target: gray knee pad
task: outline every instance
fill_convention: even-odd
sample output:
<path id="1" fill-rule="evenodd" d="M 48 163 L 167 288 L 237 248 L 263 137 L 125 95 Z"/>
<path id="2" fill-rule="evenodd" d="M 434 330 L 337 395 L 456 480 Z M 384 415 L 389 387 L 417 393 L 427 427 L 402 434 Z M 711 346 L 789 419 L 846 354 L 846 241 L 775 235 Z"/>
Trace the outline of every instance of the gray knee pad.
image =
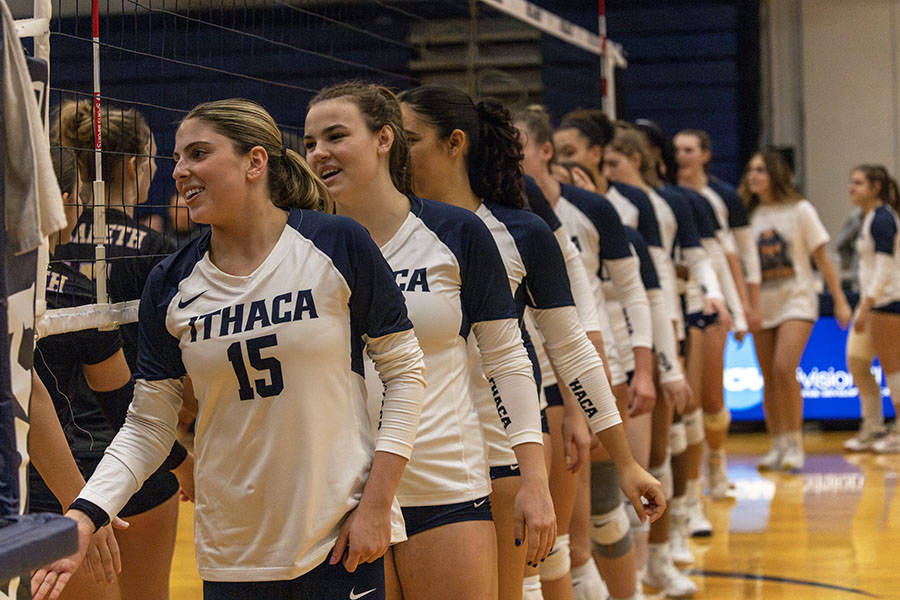
<path id="1" fill-rule="evenodd" d="M 605 558 L 617 558 L 626 554 L 631 547 L 630 521 L 624 507 L 617 470 L 611 460 L 592 463 L 591 480 L 591 539 L 594 552 Z"/>
<path id="2" fill-rule="evenodd" d="M 540 565 L 540 576 L 541 580 L 552 581 L 559 579 L 569 573 L 571 565 L 570 544 L 570 538 L 569 534 L 563 534 L 558 536 L 551 551 L 546 558 Z"/>

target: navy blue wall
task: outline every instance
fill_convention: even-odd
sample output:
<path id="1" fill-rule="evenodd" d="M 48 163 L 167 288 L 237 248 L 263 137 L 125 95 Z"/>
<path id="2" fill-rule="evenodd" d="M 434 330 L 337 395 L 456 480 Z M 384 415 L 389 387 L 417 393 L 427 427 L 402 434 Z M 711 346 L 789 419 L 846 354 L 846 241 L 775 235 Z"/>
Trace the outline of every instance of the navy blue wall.
<path id="1" fill-rule="evenodd" d="M 713 173 L 728 181 L 737 182 L 744 163 L 756 148 L 759 132 L 759 0 L 606 0 L 608 37 L 624 46 L 629 67 L 617 76 L 620 117 L 629 120 L 647 118 L 659 122 L 670 134 L 685 128 L 699 128 L 709 132 L 713 140 Z M 594 89 L 593 82 L 584 83 L 584 74 L 597 65 L 558 41 L 545 39 L 545 101 L 556 118 L 574 107 L 571 91 L 573 85 Z M 593 31 L 598 27 L 596 2 L 583 0 L 578 8 L 550 0 L 536 0 L 540 4 Z M 581 73 L 581 79 L 572 76 L 573 71 Z"/>
<path id="2" fill-rule="evenodd" d="M 279 122 L 291 128 L 301 127 L 306 103 L 314 89 L 350 78 L 376 80 L 402 89 L 415 84 L 407 65 L 416 52 L 405 43 L 410 24 L 420 19 L 459 18 L 467 15 L 467 2 L 423 2 L 404 4 L 404 12 L 388 11 L 376 5 L 336 5 L 322 10 L 337 21 L 359 24 L 359 30 L 340 26 L 283 6 L 251 11 L 182 14 L 124 15 L 103 17 L 100 36 L 107 45 L 101 55 L 103 96 L 140 104 L 157 135 L 161 155 L 172 153 L 174 124 L 184 110 L 203 100 L 240 95 L 263 102 Z M 734 183 L 743 162 L 755 146 L 758 134 L 759 95 L 758 0 L 607 0 L 609 36 L 624 46 L 630 64 L 617 80 L 623 119 L 649 118 L 660 122 L 670 133 L 686 127 L 707 129 L 714 139 L 714 174 Z M 599 64 L 596 58 L 548 36 L 543 36 L 545 102 L 554 118 L 578 106 L 600 106 Z M 71 18 L 53 21 L 52 86 L 89 96 L 91 92 L 89 20 Z M 585 0 L 566 4 L 544 0 L 544 6 L 593 31 L 597 25 L 596 2 Z M 167 183 L 169 164 L 160 163 L 159 183 Z M 262 83 L 253 78 L 280 81 L 281 87 Z M 341 62 L 319 58 L 316 53 L 340 58 Z M 153 193 L 159 200 L 165 186 L 156 186 Z M 215 27 L 199 24 L 197 20 L 214 21 Z M 302 53 L 291 46 L 313 50 Z"/>

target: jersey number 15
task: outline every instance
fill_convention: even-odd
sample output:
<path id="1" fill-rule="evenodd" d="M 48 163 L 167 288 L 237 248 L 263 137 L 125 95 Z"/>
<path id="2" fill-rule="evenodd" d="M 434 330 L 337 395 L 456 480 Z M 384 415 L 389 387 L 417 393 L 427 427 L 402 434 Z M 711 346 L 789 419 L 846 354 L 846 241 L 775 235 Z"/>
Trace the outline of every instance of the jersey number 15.
<path id="1" fill-rule="evenodd" d="M 255 389 L 259 396 L 265 398 L 279 395 L 284 389 L 281 361 L 273 357 L 264 358 L 259 354 L 262 349 L 277 346 L 277 339 L 275 333 L 257 338 L 252 338 L 245 341 L 250 365 L 258 371 L 269 371 L 270 384 L 264 379 L 254 379 Z M 241 341 L 236 341 L 228 347 L 227 356 L 233 367 L 239 384 L 239 395 L 241 400 L 251 400 L 255 398 L 254 389 L 251 385 L 244 359 L 241 345 Z"/>

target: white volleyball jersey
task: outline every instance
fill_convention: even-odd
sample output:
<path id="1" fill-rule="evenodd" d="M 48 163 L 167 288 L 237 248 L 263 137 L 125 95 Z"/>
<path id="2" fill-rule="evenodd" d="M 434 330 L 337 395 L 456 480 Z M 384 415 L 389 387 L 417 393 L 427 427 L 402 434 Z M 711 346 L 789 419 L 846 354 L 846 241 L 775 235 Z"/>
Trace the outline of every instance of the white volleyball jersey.
<path id="1" fill-rule="evenodd" d="M 520 320 L 527 306 L 534 316 L 542 346 L 546 346 L 566 385 L 570 387 L 593 428 L 598 431 L 621 422 L 608 385 L 603 385 L 605 378 L 602 362 L 584 332 L 571 293 L 563 255 L 552 232 L 542 219 L 528 211 L 483 202 L 476 213 L 488 227 L 501 253 Z M 482 420 L 491 467 L 514 464 L 515 457 L 496 415 L 491 387 L 477 354 L 472 370 L 471 389 Z"/>
<path id="2" fill-rule="evenodd" d="M 624 308 L 626 317 L 630 325 L 633 346 L 652 348 L 652 333 L 649 302 L 640 278 L 638 259 L 631 252 L 622 223 L 613 207 L 606 198 L 566 184 L 561 184 L 561 195 L 555 207 L 555 211 L 568 231 L 579 250 L 594 287 L 596 298 L 613 299 L 604 292 L 603 280 L 610 280 L 612 286 L 604 289 L 614 291 Z M 614 343 L 611 331 L 604 331 L 604 341 L 609 347 Z"/>
<path id="3" fill-rule="evenodd" d="M 900 234 L 900 221 L 896 212 L 889 205 L 882 205 L 865 214 L 856 245 L 859 256 L 859 277 L 862 296 L 874 298 L 874 306 L 878 307 L 900 301 Z"/>
<path id="4" fill-rule="evenodd" d="M 351 219 L 292 209 L 280 238 L 264 262 L 249 276 L 232 276 L 221 271 L 210 261 L 208 234 L 171 256 L 151 271 L 140 305 L 140 336 L 135 399 L 126 422 L 81 496 L 114 515 L 168 452 L 175 435 L 182 377 L 189 374 L 199 403 L 195 442 L 195 539 L 200 576 L 207 581 L 290 580 L 320 565 L 333 546 L 344 518 L 359 502 L 376 449 L 409 457 L 422 395 L 422 361 L 394 276 L 367 232 Z M 399 381 L 408 391 L 399 428 L 392 402 L 385 401 L 385 422 L 374 443 L 367 413 L 363 377 L 363 347 L 375 358 L 389 390 Z"/>
<path id="5" fill-rule="evenodd" d="M 493 238 L 482 220 L 468 210 L 411 196 L 411 210 L 399 231 L 381 248 L 405 296 L 410 316 L 425 357 L 427 388 L 414 448 L 397 493 L 401 506 L 429 506 L 464 502 L 488 495 L 491 491 L 485 445 L 477 412 L 469 388 L 471 375 L 466 342 L 471 329 L 478 338 L 480 354 L 490 356 L 503 349 L 502 375 L 511 372 L 526 376 L 525 403 L 533 402 L 535 421 L 510 440 L 513 445 L 524 442 L 541 442 L 536 386 L 532 368 L 522 341 L 507 274 Z M 508 434 L 519 427 L 511 422 L 515 415 L 508 405 L 522 399 L 511 399 L 496 375 L 491 401 L 494 412 L 484 418 L 501 423 Z M 486 343 L 478 328 L 502 328 L 502 333 Z M 380 397 L 381 389 L 369 385 L 370 403 Z"/>

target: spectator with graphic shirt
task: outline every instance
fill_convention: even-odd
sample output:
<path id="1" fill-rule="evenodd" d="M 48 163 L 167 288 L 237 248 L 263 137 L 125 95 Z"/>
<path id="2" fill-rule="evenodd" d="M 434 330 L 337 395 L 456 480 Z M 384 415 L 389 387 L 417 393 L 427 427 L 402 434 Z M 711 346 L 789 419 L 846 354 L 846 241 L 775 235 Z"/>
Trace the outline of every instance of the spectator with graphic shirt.
<path id="1" fill-rule="evenodd" d="M 767 429 L 771 437 L 773 447 L 759 461 L 759 469 L 802 470 L 805 458 L 802 441 L 803 401 L 796 377 L 796 370 L 818 314 L 819 304 L 816 281 L 810 261 L 814 261 L 834 299 L 834 315 L 842 328 L 850 321 L 851 311 L 825 246 L 830 239 L 812 204 L 801 196 L 793 186 L 788 168 L 779 152 L 765 151 L 754 155 L 746 166 L 741 182 L 740 193 L 748 208 L 753 239 L 757 242 L 762 281 L 760 298 L 761 310 L 761 329 L 755 335 L 755 346 L 764 381 L 764 405 Z"/>

